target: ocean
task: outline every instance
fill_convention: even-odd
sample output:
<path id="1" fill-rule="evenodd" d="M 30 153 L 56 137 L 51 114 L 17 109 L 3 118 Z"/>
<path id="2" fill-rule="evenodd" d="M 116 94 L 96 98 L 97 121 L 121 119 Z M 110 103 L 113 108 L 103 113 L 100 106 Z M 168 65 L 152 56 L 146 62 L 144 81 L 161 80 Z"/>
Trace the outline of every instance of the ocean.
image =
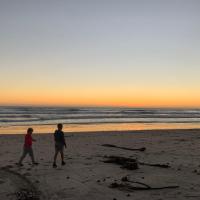
<path id="1" fill-rule="evenodd" d="M 64 131 L 69 132 L 99 131 L 141 130 L 152 129 L 175 129 L 200 128 L 200 109 L 172 109 L 150 108 L 113 108 L 107 107 L 103 108 L 91 107 L 38 107 L 22 106 L 18 107 L 10 106 L 0 106 L 0 134 L 11 133 L 24 133 L 27 127 L 34 127 L 36 133 L 48 133 L 54 131 L 57 123 L 64 123 Z"/>

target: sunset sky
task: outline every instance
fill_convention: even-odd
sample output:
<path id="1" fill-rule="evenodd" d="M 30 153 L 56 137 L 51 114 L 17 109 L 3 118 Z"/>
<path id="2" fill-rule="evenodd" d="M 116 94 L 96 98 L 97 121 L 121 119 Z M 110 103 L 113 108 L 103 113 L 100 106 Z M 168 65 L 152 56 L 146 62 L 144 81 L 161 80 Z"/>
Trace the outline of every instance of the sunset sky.
<path id="1" fill-rule="evenodd" d="M 194 0 L 63 0 L 0 0 L 0 105 L 55 105 L 106 106 L 158 107 L 200 107 L 200 0 Z"/>

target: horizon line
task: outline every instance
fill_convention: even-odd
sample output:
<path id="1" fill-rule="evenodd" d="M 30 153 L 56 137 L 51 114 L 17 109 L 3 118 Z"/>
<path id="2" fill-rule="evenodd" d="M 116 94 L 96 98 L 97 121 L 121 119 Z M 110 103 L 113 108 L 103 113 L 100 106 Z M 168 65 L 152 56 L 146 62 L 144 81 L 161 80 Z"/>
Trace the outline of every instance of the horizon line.
<path id="1" fill-rule="evenodd" d="M 45 104 L 47 105 L 41 104 L 0 104 L 0 107 L 60 107 L 62 108 L 67 107 L 71 108 L 75 107 L 84 108 L 131 108 L 144 109 L 142 108 L 149 109 L 153 108 L 156 109 L 200 109 L 200 106 L 137 106 L 121 105 L 115 106 L 117 105 L 72 105 L 68 104 L 64 105 L 65 104 L 60 105 L 56 104 Z"/>

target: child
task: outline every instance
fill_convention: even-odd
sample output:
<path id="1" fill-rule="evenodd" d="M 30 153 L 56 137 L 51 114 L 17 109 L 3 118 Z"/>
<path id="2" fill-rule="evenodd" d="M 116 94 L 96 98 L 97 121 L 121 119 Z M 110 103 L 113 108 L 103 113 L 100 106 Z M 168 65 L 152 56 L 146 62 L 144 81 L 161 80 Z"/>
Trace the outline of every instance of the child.
<path id="1" fill-rule="evenodd" d="M 18 164 L 19 166 L 23 166 L 22 162 L 24 158 L 25 158 L 28 153 L 31 158 L 32 162 L 33 165 L 37 165 L 39 163 L 35 162 L 34 157 L 33 151 L 32 148 L 32 141 L 37 141 L 32 138 L 33 128 L 28 128 L 27 133 L 25 136 L 24 146 L 23 149 L 23 153 L 20 159 Z"/>
<path id="2" fill-rule="evenodd" d="M 63 126 L 62 124 L 58 124 L 57 126 L 58 130 L 56 130 L 54 134 L 55 146 L 55 152 L 53 166 L 55 168 L 57 167 L 56 162 L 57 156 L 59 152 L 61 155 L 62 162 L 60 163 L 63 165 L 65 165 L 64 158 L 64 145 L 66 149 L 66 144 L 63 131 L 62 132 Z"/>

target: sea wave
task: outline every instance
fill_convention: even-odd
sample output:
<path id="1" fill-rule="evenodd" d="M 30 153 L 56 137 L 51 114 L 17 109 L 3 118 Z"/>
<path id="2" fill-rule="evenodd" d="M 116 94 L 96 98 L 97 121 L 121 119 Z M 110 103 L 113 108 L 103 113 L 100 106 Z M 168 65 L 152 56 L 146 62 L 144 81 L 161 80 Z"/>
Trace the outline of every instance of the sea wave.
<path id="1" fill-rule="evenodd" d="M 120 108 L 82 108 L 50 107 L 0 107 L 0 126 L 16 125 L 39 124 L 52 124 L 60 122 L 68 124 L 78 124 L 111 123 L 200 123 L 200 109 L 156 109 Z"/>

